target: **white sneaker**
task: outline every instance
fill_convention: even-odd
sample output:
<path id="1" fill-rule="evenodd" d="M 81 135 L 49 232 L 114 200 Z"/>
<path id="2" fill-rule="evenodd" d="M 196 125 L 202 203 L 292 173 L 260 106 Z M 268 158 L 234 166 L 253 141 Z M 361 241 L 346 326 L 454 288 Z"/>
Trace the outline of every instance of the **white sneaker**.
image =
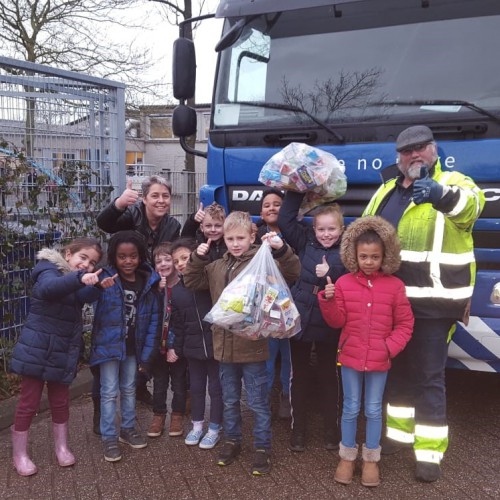
<path id="1" fill-rule="evenodd" d="M 199 445 L 198 444 L 203 434 L 203 429 L 197 430 L 192 429 L 188 434 L 185 439 L 185 444 L 189 446 Z"/>
<path id="2" fill-rule="evenodd" d="M 213 449 L 220 439 L 220 432 L 218 431 L 214 432 L 209 430 L 205 435 L 198 446 L 202 449 Z"/>

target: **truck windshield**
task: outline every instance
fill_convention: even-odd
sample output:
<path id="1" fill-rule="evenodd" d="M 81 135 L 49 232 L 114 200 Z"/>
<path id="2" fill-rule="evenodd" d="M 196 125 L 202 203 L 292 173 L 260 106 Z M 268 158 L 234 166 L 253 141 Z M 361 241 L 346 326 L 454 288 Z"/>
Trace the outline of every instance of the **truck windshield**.
<path id="1" fill-rule="evenodd" d="M 221 53 L 216 84 L 213 123 L 213 129 L 237 127 L 266 128 L 270 126 L 298 127 L 314 125 L 311 115 L 324 123 L 335 125 L 368 122 L 388 122 L 415 119 L 424 121 L 438 117 L 463 118 L 484 110 L 483 119 L 488 119 L 488 114 L 500 117 L 500 70 L 498 60 L 500 49 L 500 14 L 490 15 L 474 10 L 467 12 L 467 17 L 459 17 L 453 3 L 436 10 L 419 8 L 414 14 L 398 7 L 398 2 L 388 1 L 394 12 L 384 9 L 379 2 L 358 2 L 340 5 L 338 9 L 328 6 L 257 16 L 246 25 L 238 41 Z M 234 18 L 226 21 L 226 31 L 238 20 Z M 399 19 L 413 19 L 412 23 L 402 23 Z M 307 113 L 299 113 L 295 108 L 303 109 Z M 453 101 L 464 101 L 467 106 Z"/>

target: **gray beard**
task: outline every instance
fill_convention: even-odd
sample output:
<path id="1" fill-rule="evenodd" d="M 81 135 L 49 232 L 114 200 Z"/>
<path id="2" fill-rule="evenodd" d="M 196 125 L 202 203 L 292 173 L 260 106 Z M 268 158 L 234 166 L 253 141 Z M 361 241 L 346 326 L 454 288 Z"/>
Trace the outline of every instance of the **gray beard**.
<path id="1" fill-rule="evenodd" d="M 425 166 L 428 171 L 428 167 L 424 164 L 417 164 L 410 167 L 407 172 L 407 177 L 411 179 L 412 180 L 416 180 L 420 178 L 420 171 L 422 166 Z"/>

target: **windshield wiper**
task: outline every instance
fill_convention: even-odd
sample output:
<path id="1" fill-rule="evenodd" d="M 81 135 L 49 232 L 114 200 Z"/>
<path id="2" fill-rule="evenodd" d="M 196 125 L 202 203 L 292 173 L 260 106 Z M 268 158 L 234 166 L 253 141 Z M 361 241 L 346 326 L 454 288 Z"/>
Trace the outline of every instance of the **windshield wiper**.
<path id="1" fill-rule="evenodd" d="M 481 115 L 488 117 L 496 123 L 500 125 L 500 117 L 482 108 L 471 102 L 459 100 L 422 100 L 402 101 L 396 100 L 398 101 L 386 101 L 375 103 L 368 103 L 369 106 L 401 105 L 416 106 L 462 106 L 472 110 Z"/>
<path id="2" fill-rule="evenodd" d="M 337 132 L 321 120 L 315 116 L 303 109 L 292 105 L 277 103 L 262 102 L 252 101 L 234 101 L 230 104 L 238 104 L 271 109 L 275 109 L 295 112 L 303 114 L 309 118 L 315 123 L 328 132 L 341 144 L 345 144 L 345 138 L 341 134 Z"/>

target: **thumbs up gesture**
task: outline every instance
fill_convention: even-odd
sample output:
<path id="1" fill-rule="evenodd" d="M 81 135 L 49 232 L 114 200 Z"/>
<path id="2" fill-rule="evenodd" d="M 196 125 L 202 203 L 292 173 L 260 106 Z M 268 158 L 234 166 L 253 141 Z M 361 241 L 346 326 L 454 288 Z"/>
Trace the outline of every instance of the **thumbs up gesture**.
<path id="1" fill-rule="evenodd" d="M 98 283 L 99 281 L 99 275 L 102 271 L 102 269 L 100 269 L 95 272 L 91 273 L 86 273 L 82 275 L 80 281 L 85 285 L 92 286 Z"/>
<path id="2" fill-rule="evenodd" d="M 329 270 L 329 266 L 327 262 L 326 257 L 327 256 L 323 255 L 322 261 L 320 264 L 316 265 L 316 276 L 322 278 L 320 277 L 324 277 L 327 274 Z"/>
<path id="3" fill-rule="evenodd" d="M 159 284 L 159 288 L 160 290 L 164 290 L 165 289 L 167 285 L 166 280 L 166 276 L 161 276 Z"/>
<path id="4" fill-rule="evenodd" d="M 203 209 L 203 203 L 200 202 L 198 211 L 196 213 L 194 216 L 194 220 L 199 223 L 201 223 L 204 219 L 205 215 L 205 211 Z"/>
<path id="5" fill-rule="evenodd" d="M 123 192 L 120 197 L 116 199 L 115 204 L 116 208 L 120 210 L 125 210 L 128 206 L 132 205 L 139 199 L 139 195 L 132 187 L 132 180 L 129 178 L 127 181 L 126 188 Z"/>
<path id="6" fill-rule="evenodd" d="M 324 294 L 326 299 L 329 300 L 334 297 L 335 287 L 335 286 L 332 282 L 331 278 L 329 276 L 325 279 L 327 279 L 327 283 L 324 290 L 325 294 Z"/>
<path id="7" fill-rule="evenodd" d="M 201 256 L 205 256 L 208 254 L 212 240 L 209 238 L 206 243 L 203 243 L 198 246 L 196 250 L 197 255 Z"/>
<path id="8" fill-rule="evenodd" d="M 103 279 L 100 283 L 101 288 L 108 288 L 115 285 L 115 281 L 119 276 L 117 272 L 116 274 L 110 277 L 107 277 Z"/>
<path id="9" fill-rule="evenodd" d="M 421 166 L 420 179 L 415 180 L 413 184 L 413 202 L 418 205 L 424 203 L 431 203 L 434 205 L 439 202 L 443 194 L 443 186 L 429 177 L 427 166 Z"/>

